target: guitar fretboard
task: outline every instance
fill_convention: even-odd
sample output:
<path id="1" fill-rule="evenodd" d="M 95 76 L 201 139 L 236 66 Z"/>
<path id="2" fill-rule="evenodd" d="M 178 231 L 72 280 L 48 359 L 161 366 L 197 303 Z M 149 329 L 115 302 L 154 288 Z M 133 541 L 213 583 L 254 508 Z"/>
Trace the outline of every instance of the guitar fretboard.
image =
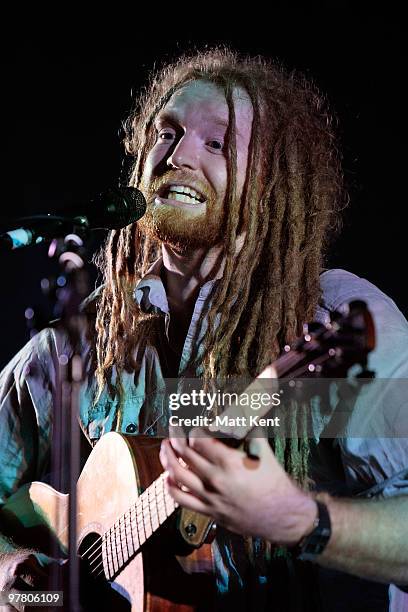
<path id="1" fill-rule="evenodd" d="M 107 579 L 112 579 L 136 554 L 153 533 L 161 526 L 177 507 L 177 504 L 167 492 L 165 484 L 165 475 L 161 474 L 138 498 L 136 503 L 111 526 L 102 536 L 102 547 L 104 572 Z"/>

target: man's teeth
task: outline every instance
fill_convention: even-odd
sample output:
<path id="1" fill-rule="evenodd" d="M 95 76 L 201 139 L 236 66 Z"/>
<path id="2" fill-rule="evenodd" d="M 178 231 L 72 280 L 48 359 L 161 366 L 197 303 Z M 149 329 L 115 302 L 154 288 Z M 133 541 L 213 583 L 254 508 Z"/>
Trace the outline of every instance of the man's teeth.
<path id="1" fill-rule="evenodd" d="M 200 202 L 196 199 L 187 195 L 178 193 L 176 192 L 169 192 L 169 199 L 171 199 L 182 202 L 186 203 L 195 204 L 199 204 Z"/>
<path id="2" fill-rule="evenodd" d="M 186 186 L 173 186 L 169 188 L 167 198 L 186 203 L 193 204 L 198 204 L 202 202 L 202 198 L 198 192 L 191 188 Z"/>

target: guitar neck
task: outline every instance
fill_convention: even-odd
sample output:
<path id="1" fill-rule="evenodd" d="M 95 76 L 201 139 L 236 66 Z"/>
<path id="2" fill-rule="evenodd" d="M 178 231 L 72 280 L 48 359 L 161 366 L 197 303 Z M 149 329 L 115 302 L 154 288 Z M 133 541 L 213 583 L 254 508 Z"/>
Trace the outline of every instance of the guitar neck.
<path id="1" fill-rule="evenodd" d="M 259 421 L 269 415 L 274 406 L 280 405 L 277 402 L 278 395 L 280 403 L 281 379 L 290 380 L 297 377 L 307 375 L 310 362 L 304 355 L 295 351 L 285 352 L 285 353 L 274 362 L 273 367 L 275 377 L 271 377 L 271 369 L 269 368 L 246 387 L 244 392 L 237 396 L 237 401 L 229 406 L 213 419 L 212 425 L 208 428 L 210 432 L 228 437 L 223 441 L 232 446 L 238 446 L 248 435 L 254 429 L 260 425 L 276 425 L 275 417 L 271 417 L 271 422 L 264 423 Z M 253 407 L 252 398 L 261 395 L 268 395 L 271 401 L 257 406 L 256 411 Z"/>
<path id="2" fill-rule="evenodd" d="M 172 514 L 178 505 L 168 493 L 165 484 L 165 477 L 164 472 L 139 496 L 136 503 L 112 525 L 110 529 L 103 534 L 102 541 L 105 575 L 110 579 L 118 573 L 135 555 L 141 547 L 159 528 Z"/>

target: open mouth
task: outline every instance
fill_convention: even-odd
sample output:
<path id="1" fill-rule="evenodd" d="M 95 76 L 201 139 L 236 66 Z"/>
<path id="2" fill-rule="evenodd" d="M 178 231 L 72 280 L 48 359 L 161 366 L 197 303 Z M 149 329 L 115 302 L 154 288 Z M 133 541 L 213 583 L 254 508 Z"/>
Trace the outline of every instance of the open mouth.
<path id="1" fill-rule="evenodd" d="M 205 197 L 199 192 L 193 188 L 189 186 L 181 185 L 167 185 L 169 186 L 164 186 L 159 195 L 163 198 L 178 201 L 183 203 L 197 205 L 202 203 L 205 201 Z"/>

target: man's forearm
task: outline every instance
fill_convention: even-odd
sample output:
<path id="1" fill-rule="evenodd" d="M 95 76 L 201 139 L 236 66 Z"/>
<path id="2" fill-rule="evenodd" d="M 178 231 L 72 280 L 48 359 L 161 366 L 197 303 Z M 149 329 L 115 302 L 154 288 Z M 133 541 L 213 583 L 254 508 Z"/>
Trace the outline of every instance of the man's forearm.
<path id="1" fill-rule="evenodd" d="M 325 494 L 319 494 L 317 498 L 327 504 L 332 524 L 332 535 L 325 550 L 318 560 L 319 564 L 370 579 L 385 582 L 392 582 L 398 584 L 408 584 L 408 497 L 400 497 L 384 500 L 342 500 L 331 497 Z"/>

